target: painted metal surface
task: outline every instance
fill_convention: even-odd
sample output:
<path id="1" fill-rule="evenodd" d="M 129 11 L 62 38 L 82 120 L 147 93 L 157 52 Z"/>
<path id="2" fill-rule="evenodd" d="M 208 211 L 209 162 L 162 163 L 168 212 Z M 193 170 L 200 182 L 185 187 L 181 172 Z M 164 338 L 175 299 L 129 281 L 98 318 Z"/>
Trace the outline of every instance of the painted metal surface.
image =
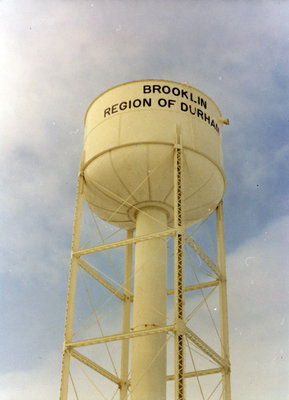
<path id="1" fill-rule="evenodd" d="M 224 120 L 217 106 L 207 95 L 188 85 L 170 81 L 154 80 L 127 82 L 107 91 L 94 100 L 86 113 L 84 148 L 85 156 L 84 167 L 86 200 L 93 211 L 104 220 L 126 229 L 134 229 L 136 211 L 146 205 L 159 206 L 167 211 L 169 224 L 173 224 L 173 150 L 175 142 L 176 129 L 181 130 L 184 153 L 183 179 L 184 183 L 184 224 L 188 225 L 201 219 L 212 213 L 223 196 L 226 184 L 223 169 L 221 131 Z M 140 184 L 145 180 L 145 185 Z"/>
<path id="2" fill-rule="evenodd" d="M 60 400 L 67 400 L 71 356 L 118 386 L 120 400 L 166 400 L 166 381 L 175 380 L 175 400 L 186 400 L 185 383 L 187 379 L 216 374 L 222 374 L 222 396 L 224 400 L 231 400 L 227 299 L 222 199 L 226 187 L 222 158 L 221 128 L 223 123 L 227 123 L 214 102 L 202 92 L 186 84 L 159 80 L 134 81 L 112 88 L 98 97 L 89 107 L 85 120 L 85 136 L 83 158 L 80 169 L 73 238 L 69 284 L 61 382 Z M 77 268 L 83 269 L 123 304 L 122 332 L 83 340 L 73 340 L 72 332 Z M 184 293 L 211 288 L 219 288 L 221 349 L 218 353 L 211 347 L 187 325 L 184 309 Z M 82 203 L 84 199 L 94 213 L 104 220 L 127 230 L 127 239 L 79 249 Z M 121 290 L 95 271 L 81 256 L 118 248 L 126 247 L 125 276 Z M 218 257 L 216 264 L 186 231 L 187 226 L 208 216 L 216 210 Z M 109 343 L 121 342 L 121 371 L 119 377 L 75 349 Z M 207 266 L 213 275 L 213 280 L 192 285 L 184 286 L 184 245 L 189 246 Z M 191 344 L 217 365 L 213 368 L 185 370 L 185 351 Z M 167 290 L 167 246 L 166 241 L 169 236 L 174 236 L 174 289 Z M 166 345 L 168 334 L 174 335 L 174 375 L 167 374 Z M 166 324 L 167 295 L 174 295 L 174 324 Z M 135 256 L 134 269 L 132 264 L 133 252 Z M 132 371 L 129 377 L 130 357 Z M 132 304 L 133 317 L 131 326 L 131 308 Z M 132 290 L 132 275 L 135 284 Z M 130 341 L 133 345 L 130 356 Z"/>
<path id="3" fill-rule="evenodd" d="M 161 327 L 166 325 L 167 292 L 167 247 L 166 238 L 156 238 L 151 240 L 136 243 L 135 252 L 133 325 L 133 332 L 144 330 L 156 327 Z M 132 350 L 131 395 L 131 400 L 144 400 L 148 399 L 157 400 L 161 400 L 166 399 L 166 334 L 162 333 L 154 335 L 146 336 L 133 339 Z M 165 211 L 155 207 L 146 207 L 142 212 L 138 213 L 136 223 L 136 237 L 151 233 L 158 232 L 167 227 L 167 216 Z"/>

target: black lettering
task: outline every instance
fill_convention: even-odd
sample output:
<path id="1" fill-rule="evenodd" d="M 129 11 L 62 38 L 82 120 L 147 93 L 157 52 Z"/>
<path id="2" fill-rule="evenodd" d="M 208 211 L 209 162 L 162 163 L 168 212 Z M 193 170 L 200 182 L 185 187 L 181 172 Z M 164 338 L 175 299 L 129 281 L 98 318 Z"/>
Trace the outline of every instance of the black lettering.
<path id="1" fill-rule="evenodd" d="M 149 85 L 144 85 L 143 88 L 143 92 L 146 93 L 151 93 L 151 86 Z"/>
<path id="2" fill-rule="evenodd" d="M 133 107 L 138 108 L 141 104 L 141 100 L 139 99 L 135 99 L 133 102 Z"/>
<path id="3" fill-rule="evenodd" d="M 185 92 L 182 88 L 181 95 L 182 99 L 184 96 L 187 100 L 188 99 L 187 92 L 186 90 Z"/>
<path id="4" fill-rule="evenodd" d="M 119 105 L 119 109 L 121 110 L 125 110 L 127 107 L 127 102 L 123 101 L 125 102 L 121 102 Z"/>
<path id="5" fill-rule="evenodd" d="M 181 111 L 185 111 L 184 112 L 188 110 L 188 105 L 186 103 L 182 102 L 181 101 L 180 107 L 181 105 Z"/>
<path id="6" fill-rule="evenodd" d="M 192 111 L 192 107 L 190 104 L 189 109 L 191 114 L 194 115 L 196 114 L 196 108 L 195 106 L 193 110 Z"/>
<path id="7" fill-rule="evenodd" d="M 219 128 L 217 124 L 214 123 L 216 122 L 212 119 L 210 126 L 214 127 L 214 128 L 219 134 Z"/>
<path id="8" fill-rule="evenodd" d="M 160 93 L 161 93 L 161 86 L 159 85 L 153 85 L 153 93 L 157 92 Z"/>
<path id="9" fill-rule="evenodd" d="M 143 105 L 144 107 L 147 106 L 151 107 L 152 101 L 152 100 L 150 97 L 149 99 L 145 98 L 143 100 Z"/>
<path id="10" fill-rule="evenodd" d="M 204 114 L 204 121 L 207 121 L 210 125 L 210 116 L 205 113 Z"/>
<path id="11" fill-rule="evenodd" d="M 117 105 L 118 107 L 118 104 L 114 104 L 111 108 L 111 110 L 112 114 L 118 112 Z"/>
<path id="12" fill-rule="evenodd" d="M 179 96 L 180 94 L 180 89 L 176 87 L 175 86 L 172 90 L 172 92 L 175 96 Z"/>
<path id="13" fill-rule="evenodd" d="M 168 106 L 169 108 L 175 104 L 176 100 L 170 99 L 168 101 Z"/>
<path id="14" fill-rule="evenodd" d="M 200 99 L 200 100 L 199 104 L 205 108 L 206 110 L 207 108 L 207 101 L 202 98 L 197 98 L 199 99 Z"/>
<path id="15" fill-rule="evenodd" d="M 105 109 L 104 112 L 104 118 L 108 115 L 110 115 L 110 107 L 109 107 Z"/>
<path id="16" fill-rule="evenodd" d="M 165 94 L 169 94 L 171 90 L 170 87 L 165 85 L 165 86 L 162 87 L 162 92 Z"/>
<path id="17" fill-rule="evenodd" d="M 203 112 L 199 109 L 197 109 L 197 117 L 201 117 L 199 118 L 203 119 Z"/>
<path id="18" fill-rule="evenodd" d="M 166 99 L 162 98 L 161 97 L 158 101 L 158 105 L 161 107 L 165 107 L 167 104 L 167 103 Z"/>

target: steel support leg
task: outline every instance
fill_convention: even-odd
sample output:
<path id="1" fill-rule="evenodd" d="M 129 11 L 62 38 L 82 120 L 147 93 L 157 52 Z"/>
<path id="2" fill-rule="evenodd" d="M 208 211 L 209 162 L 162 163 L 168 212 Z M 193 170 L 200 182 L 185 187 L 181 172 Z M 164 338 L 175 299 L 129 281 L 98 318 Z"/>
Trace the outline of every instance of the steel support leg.
<path id="1" fill-rule="evenodd" d="M 122 329 L 123 333 L 128 333 L 130 330 L 130 321 L 131 301 L 132 279 L 132 254 L 133 244 L 128 244 L 126 247 L 125 272 L 124 283 L 124 290 L 123 313 L 123 327 Z M 120 400 L 127 400 L 128 396 L 128 388 L 129 384 L 128 379 L 129 353 L 129 339 L 122 339 L 121 360 L 121 379 L 120 396 Z M 127 231 L 127 239 L 131 239 L 133 236 L 133 231 Z"/>
<path id="2" fill-rule="evenodd" d="M 183 178 L 182 174 L 183 162 L 183 151 L 179 136 L 177 131 L 177 136 L 175 148 L 174 161 L 174 223 L 176 231 L 174 250 L 174 258 L 175 262 L 174 271 L 175 276 L 174 281 L 175 320 L 175 389 L 175 400 L 185 400 L 184 385 L 184 335 L 181 328 L 184 324 L 183 319 L 183 225 L 183 201 L 182 182 Z"/>
<path id="3" fill-rule="evenodd" d="M 218 266 L 220 278 L 219 281 L 219 292 L 220 314 L 220 322 L 221 344 L 221 354 L 223 358 L 229 366 L 230 361 L 229 350 L 229 339 L 228 316 L 227 293 L 227 280 L 226 276 L 225 253 L 224 234 L 223 205 L 223 201 L 221 201 L 216 210 L 217 239 L 218 255 Z M 223 393 L 223 400 L 231 400 L 230 367 L 224 368 L 222 373 Z"/>
<path id="4" fill-rule="evenodd" d="M 68 389 L 70 369 L 70 354 L 66 344 L 72 342 L 72 336 L 74 312 L 74 308 L 77 276 L 78 260 L 74 253 L 79 250 L 79 246 L 81 226 L 82 209 L 83 201 L 83 177 L 82 168 L 80 168 L 78 179 L 76 202 L 74 221 L 72 241 L 72 248 L 70 264 L 69 282 L 68 289 L 66 313 L 65 328 L 63 351 L 62 364 L 60 395 L 60 400 L 67 400 L 68 396 Z"/>

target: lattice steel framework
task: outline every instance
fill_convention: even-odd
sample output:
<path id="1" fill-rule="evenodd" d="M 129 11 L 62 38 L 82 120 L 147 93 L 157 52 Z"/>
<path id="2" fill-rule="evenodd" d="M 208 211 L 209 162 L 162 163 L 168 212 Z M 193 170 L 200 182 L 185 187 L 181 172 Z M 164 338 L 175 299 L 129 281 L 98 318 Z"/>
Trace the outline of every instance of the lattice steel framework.
<path id="1" fill-rule="evenodd" d="M 107 379 L 119 389 L 119 400 L 130 400 L 129 357 L 129 343 L 134 337 L 164 333 L 174 337 L 174 374 L 167 375 L 167 382 L 174 380 L 175 384 L 174 395 L 175 400 L 190 399 L 186 397 L 185 386 L 185 381 L 190 378 L 195 378 L 199 381 L 200 377 L 216 374 L 221 374 L 221 382 L 222 387 L 220 399 L 231 400 L 227 296 L 225 257 L 223 216 L 223 201 L 220 202 L 216 210 L 217 248 L 217 266 L 186 231 L 183 225 L 183 176 L 183 151 L 180 137 L 174 147 L 174 227 L 155 233 L 135 238 L 132 231 L 127 231 L 126 239 L 82 249 L 79 248 L 82 216 L 82 207 L 84 199 L 83 190 L 84 182 L 83 163 L 81 163 L 78 181 L 74 222 L 67 302 L 62 364 L 60 395 L 60 400 L 68 400 L 69 379 L 71 378 L 73 387 L 76 393 L 75 385 L 70 374 L 70 361 L 72 357 L 93 370 Z M 160 237 L 174 237 L 174 288 L 167 291 L 168 296 L 174 295 L 174 322 L 165 326 L 151 328 L 135 332 L 131 331 L 131 307 L 133 303 L 132 282 L 133 247 L 135 243 Z M 73 340 L 73 324 L 77 276 L 77 269 L 84 270 L 94 279 L 122 302 L 123 306 L 122 331 L 112 335 L 95 337 L 77 341 Z M 188 327 L 184 315 L 184 294 L 190 292 L 219 287 L 219 305 L 220 339 L 221 343 L 220 352 L 216 351 Z M 125 246 L 126 250 L 124 284 L 118 289 L 86 262 L 82 257 L 89 254 L 101 252 Z M 118 341 L 121 343 L 121 365 L 119 377 L 75 349 L 86 348 L 99 344 L 105 344 Z M 184 264 L 184 243 L 198 255 L 215 277 L 215 279 L 190 285 L 184 286 L 183 272 Z M 214 368 L 196 369 L 194 364 L 193 370 L 185 370 L 185 349 L 192 345 L 215 364 Z M 206 399 L 200 387 L 200 398 Z M 205 297 L 202 303 L 207 302 Z M 208 398 L 212 398 L 213 392 Z"/>

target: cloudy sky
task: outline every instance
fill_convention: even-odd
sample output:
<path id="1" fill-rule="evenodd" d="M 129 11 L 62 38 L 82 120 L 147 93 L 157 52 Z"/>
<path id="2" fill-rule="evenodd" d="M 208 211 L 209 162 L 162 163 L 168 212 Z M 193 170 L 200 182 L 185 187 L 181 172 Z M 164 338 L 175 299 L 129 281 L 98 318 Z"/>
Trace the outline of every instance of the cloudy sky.
<path id="1" fill-rule="evenodd" d="M 278 400 L 288 398 L 288 281 L 289 209 L 288 205 L 289 117 L 289 1 L 190 1 L 40 0 L 2 0 L 0 4 L 1 156 L 1 239 L 0 294 L 1 315 L 0 400 L 29 400 L 58 398 L 68 273 L 77 176 L 83 141 L 83 121 L 86 110 L 93 99 L 103 91 L 117 84 L 136 79 L 158 78 L 190 83 L 214 99 L 231 124 L 223 130 L 224 162 L 228 185 L 224 200 L 230 321 L 230 344 L 232 368 L 232 395 L 234 400 Z"/>

